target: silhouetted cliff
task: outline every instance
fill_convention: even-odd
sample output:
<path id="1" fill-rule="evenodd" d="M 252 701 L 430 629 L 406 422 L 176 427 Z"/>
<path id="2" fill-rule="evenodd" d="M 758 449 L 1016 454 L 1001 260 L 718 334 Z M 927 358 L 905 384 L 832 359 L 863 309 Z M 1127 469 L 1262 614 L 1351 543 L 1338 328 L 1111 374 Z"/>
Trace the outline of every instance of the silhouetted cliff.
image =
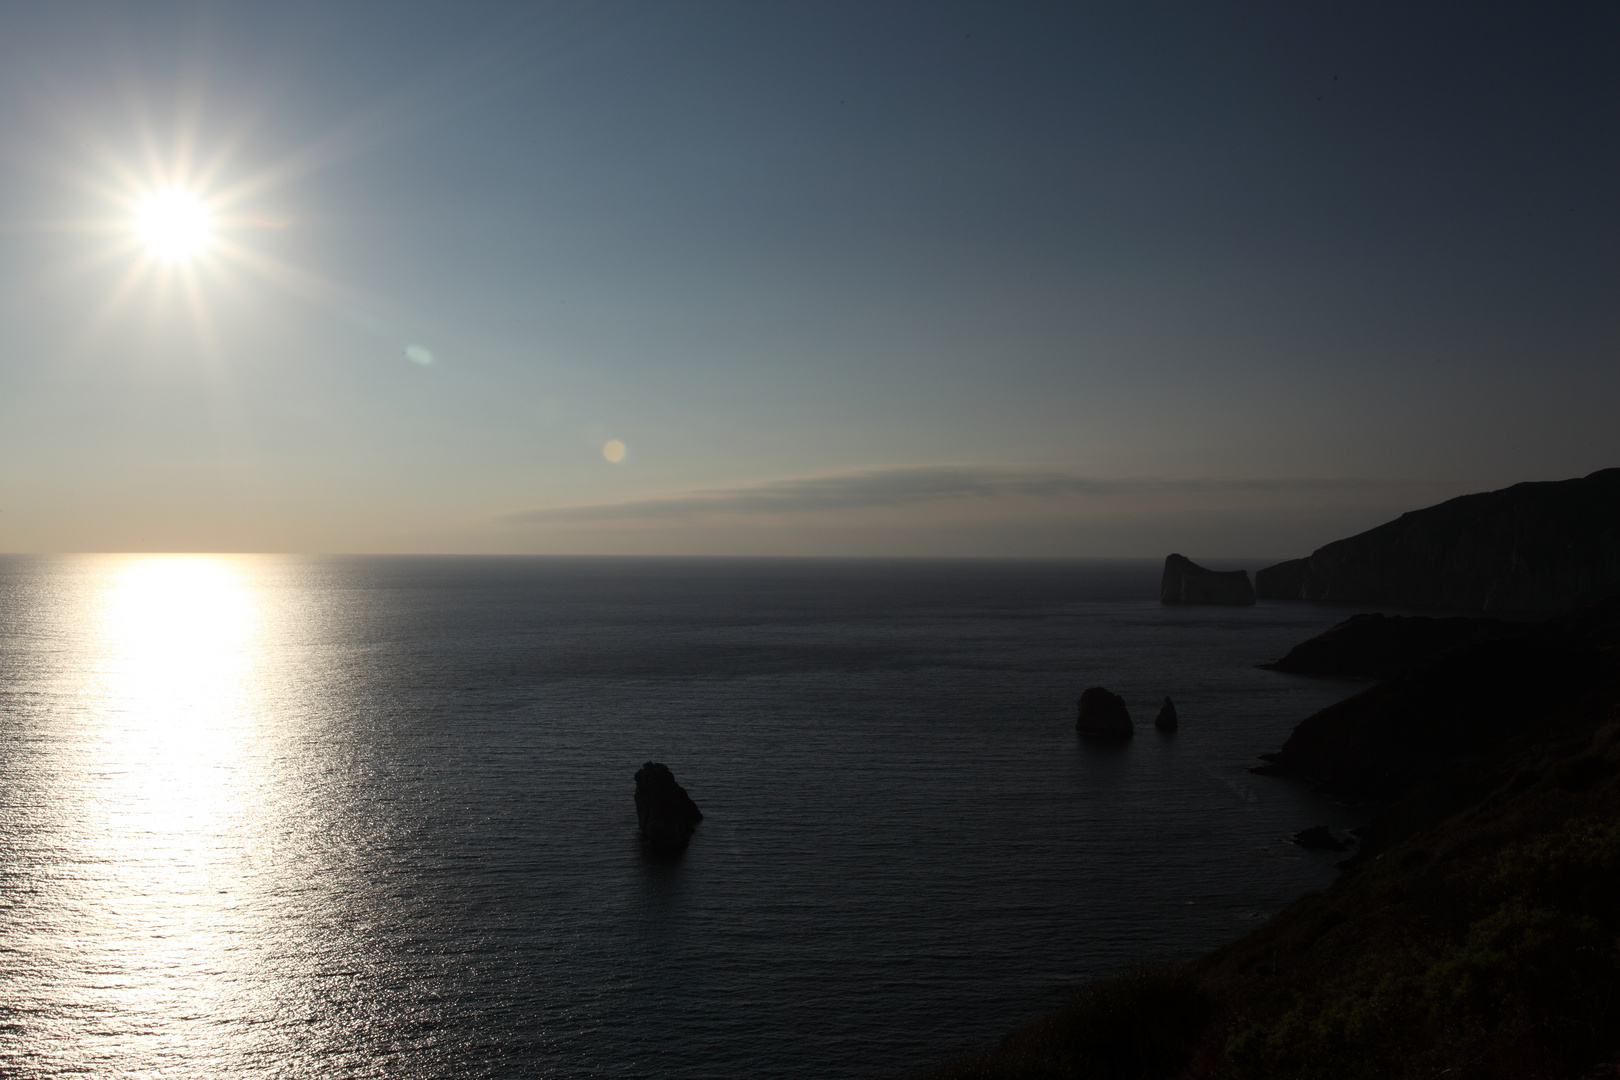
<path id="1" fill-rule="evenodd" d="M 1266 568 L 1256 574 L 1255 587 L 1258 597 L 1508 612 L 1565 612 L 1620 593 L 1620 469 L 1606 469 L 1580 479 L 1520 484 L 1496 491 L 1465 496 L 1407 514 L 1374 529 L 1324 546 L 1307 557 Z"/>

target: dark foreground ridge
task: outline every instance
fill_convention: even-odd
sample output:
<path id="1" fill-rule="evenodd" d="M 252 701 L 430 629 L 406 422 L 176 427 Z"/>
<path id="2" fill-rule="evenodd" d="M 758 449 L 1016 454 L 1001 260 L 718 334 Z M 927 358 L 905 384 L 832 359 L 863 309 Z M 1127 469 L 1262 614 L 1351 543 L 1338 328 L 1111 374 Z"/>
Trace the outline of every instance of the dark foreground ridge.
<path id="1" fill-rule="evenodd" d="M 934 1080 L 981 1078 L 1275 1078 L 1517 1080 L 1612 1076 L 1620 1033 L 1620 601 L 1444 651 L 1302 723 L 1268 767 L 1347 798 L 1369 801 L 1373 817 L 1344 875 L 1329 890 L 1302 898 L 1255 932 L 1191 964 L 1141 967 L 1087 986 L 1067 1006 L 1008 1034 L 998 1048 L 928 1072 Z"/>
<path id="2" fill-rule="evenodd" d="M 648 761 L 635 775 L 636 786 L 635 801 L 640 832 L 645 845 L 656 854 L 674 854 L 685 850 L 702 815 L 697 806 L 666 765 Z"/>
<path id="3" fill-rule="evenodd" d="M 1551 613 L 1566 612 L 1620 594 L 1620 467 L 1565 481 L 1522 483 L 1502 490 L 1465 496 L 1413 512 L 1364 533 L 1326 545 L 1306 557 L 1258 570 L 1254 589 L 1262 599 L 1295 599 L 1462 610 Z"/>

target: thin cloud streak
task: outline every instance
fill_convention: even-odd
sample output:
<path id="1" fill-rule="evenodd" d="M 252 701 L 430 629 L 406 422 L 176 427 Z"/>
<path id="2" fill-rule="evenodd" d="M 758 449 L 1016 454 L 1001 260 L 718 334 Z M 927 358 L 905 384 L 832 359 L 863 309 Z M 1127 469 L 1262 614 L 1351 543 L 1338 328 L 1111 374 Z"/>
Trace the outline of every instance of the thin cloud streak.
<path id="1" fill-rule="evenodd" d="M 542 508 L 504 515 L 500 520 L 513 524 L 679 519 L 712 514 L 770 515 L 801 512 L 896 507 L 929 502 L 1006 497 L 1049 498 L 1154 494 L 1252 493 L 1302 496 L 1320 492 L 1384 494 L 1454 486 L 1440 482 L 1334 478 L 1153 478 L 1107 479 L 1054 470 L 1017 471 L 968 466 L 877 469 L 780 480 L 740 487 L 700 489 L 673 496 L 603 504 L 589 504 Z"/>

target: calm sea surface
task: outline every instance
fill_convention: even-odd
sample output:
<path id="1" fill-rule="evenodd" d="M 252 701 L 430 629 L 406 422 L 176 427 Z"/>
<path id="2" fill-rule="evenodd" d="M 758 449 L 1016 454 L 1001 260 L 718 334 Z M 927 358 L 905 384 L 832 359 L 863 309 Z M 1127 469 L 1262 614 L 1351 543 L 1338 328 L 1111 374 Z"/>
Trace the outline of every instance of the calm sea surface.
<path id="1" fill-rule="evenodd" d="M 1298 828 L 1352 822 L 1349 810 L 1245 769 L 1309 713 L 1360 688 L 1254 669 L 1345 615 L 1322 607 L 1174 608 L 1157 604 L 1157 562 L 762 561 L 134 556 L 0 559 L 0 1074 L 126 1077 L 890 1077 L 973 1045 L 1058 1002 L 1076 982 L 1139 958 L 1188 957 L 1241 934 L 1300 893 L 1331 881 L 1330 860 L 1285 842 Z M 647 861 L 636 842 L 632 774 L 647 759 L 667 762 L 706 814 L 686 858 L 673 865 Z M 1135 741 L 1114 751 L 1077 743 L 1073 702 L 1093 683 L 1123 694 L 1139 725 Z M 1165 693 L 1179 705 L 1181 732 L 1162 738 L 1150 723 Z"/>

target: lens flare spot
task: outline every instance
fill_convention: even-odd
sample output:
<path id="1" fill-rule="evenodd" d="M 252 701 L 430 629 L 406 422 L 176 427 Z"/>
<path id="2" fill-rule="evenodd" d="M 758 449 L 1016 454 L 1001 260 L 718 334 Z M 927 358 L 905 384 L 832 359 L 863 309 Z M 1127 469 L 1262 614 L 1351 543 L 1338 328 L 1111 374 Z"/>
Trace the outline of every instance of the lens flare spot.
<path id="1" fill-rule="evenodd" d="M 602 448 L 602 454 L 605 460 L 611 463 L 619 463 L 623 461 L 627 452 L 626 444 L 618 439 L 609 439 Z"/>
<path id="2" fill-rule="evenodd" d="M 430 350 L 420 344 L 411 344 L 405 350 L 406 357 L 416 364 L 423 366 L 431 365 L 434 358 Z"/>
<path id="3" fill-rule="evenodd" d="M 211 222 L 207 207 L 192 193 L 177 188 L 149 195 L 137 206 L 133 229 L 151 255 L 168 260 L 181 260 L 199 253 L 207 247 L 210 240 Z"/>

